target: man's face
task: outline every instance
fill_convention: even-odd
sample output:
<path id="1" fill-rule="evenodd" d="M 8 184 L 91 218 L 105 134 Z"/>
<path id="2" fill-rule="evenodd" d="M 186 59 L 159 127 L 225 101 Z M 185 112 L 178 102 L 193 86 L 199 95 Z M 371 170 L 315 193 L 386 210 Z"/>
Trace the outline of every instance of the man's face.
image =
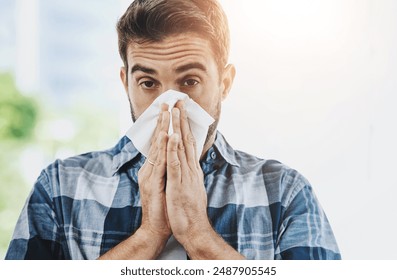
<path id="1" fill-rule="evenodd" d="M 150 42 L 139 44 L 131 43 L 128 47 L 127 51 L 128 69 L 121 68 L 121 77 L 129 98 L 133 120 L 135 121 L 151 104 L 160 94 L 170 89 L 176 90 L 187 94 L 214 118 L 215 122 L 211 125 L 207 139 L 214 135 L 220 114 L 221 102 L 227 95 L 234 77 L 234 67 L 229 65 L 220 73 L 209 41 L 202 38 L 193 33 L 179 34 L 181 35 L 170 36 L 159 42 Z"/>

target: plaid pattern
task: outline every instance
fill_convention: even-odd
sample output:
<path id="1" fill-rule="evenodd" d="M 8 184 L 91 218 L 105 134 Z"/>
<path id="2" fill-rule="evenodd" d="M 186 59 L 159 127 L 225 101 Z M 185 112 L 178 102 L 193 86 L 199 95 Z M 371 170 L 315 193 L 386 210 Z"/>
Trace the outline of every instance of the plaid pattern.
<path id="1" fill-rule="evenodd" d="M 115 147 L 109 150 L 89 153 L 63 160 L 58 160 L 42 171 L 22 211 L 5 259 L 95 259 L 128 237 L 141 225 L 141 206 L 137 174 L 145 159 L 135 148 L 130 140 L 124 136 Z M 341 259 L 330 225 L 307 180 L 294 170 L 287 167 L 276 161 L 260 159 L 242 152 L 233 150 L 218 131 L 216 140 L 200 164 L 205 176 L 205 186 L 208 196 L 208 215 L 215 230 L 233 247 L 249 259 Z"/>

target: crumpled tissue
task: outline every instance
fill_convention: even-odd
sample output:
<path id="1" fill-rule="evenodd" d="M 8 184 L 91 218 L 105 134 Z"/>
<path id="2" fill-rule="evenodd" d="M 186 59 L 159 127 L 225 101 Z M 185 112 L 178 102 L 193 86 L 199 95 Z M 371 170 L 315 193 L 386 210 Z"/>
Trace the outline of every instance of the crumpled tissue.
<path id="1" fill-rule="evenodd" d="M 198 160 L 200 158 L 207 135 L 209 126 L 215 121 L 203 108 L 190 98 L 187 94 L 173 90 L 167 90 L 154 100 L 154 101 L 139 117 L 127 132 L 126 135 L 132 142 L 139 152 L 140 151 L 146 158 L 149 153 L 150 146 L 152 137 L 156 127 L 159 114 L 161 109 L 161 105 L 164 103 L 168 104 L 170 113 L 171 110 L 179 100 L 185 100 L 185 108 L 187 112 L 188 120 L 191 130 L 196 142 L 197 151 L 196 152 Z M 172 120 L 172 115 L 170 115 L 170 124 L 168 132 L 169 136 L 173 133 Z"/>

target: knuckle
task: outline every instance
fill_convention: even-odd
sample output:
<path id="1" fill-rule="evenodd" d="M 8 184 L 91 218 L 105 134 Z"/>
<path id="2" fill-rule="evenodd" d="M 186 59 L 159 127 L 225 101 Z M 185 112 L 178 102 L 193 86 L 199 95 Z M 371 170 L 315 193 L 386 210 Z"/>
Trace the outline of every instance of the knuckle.
<path id="1" fill-rule="evenodd" d="M 163 166 L 166 162 L 165 158 L 161 158 L 157 160 L 156 163 L 157 166 Z"/>
<path id="2" fill-rule="evenodd" d="M 151 144 L 150 149 L 156 149 L 157 147 L 158 137 L 157 137 L 154 135 L 151 139 Z"/>
<path id="3" fill-rule="evenodd" d="M 173 168 L 179 168 L 180 164 L 180 161 L 178 160 L 174 160 L 170 162 L 169 161 L 169 166 Z"/>
<path id="4" fill-rule="evenodd" d="M 190 144 L 195 144 L 195 139 L 193 135 L 191 134 L 193 133 L 188 133 L 185 137 L 185 141 Z"/>
<path id="5" fill-rule="evenodd" d="M 181 119 L 185 121 L 189 120 L 188 119 L 187 115 L 185 110 L 182 110 L 181 113 Z"/>
<path id="6" fill-rule="evenodd" d="M 169 146 L 168 146 L 167 150 L 170 152 L 174 152 L 178 150 L 178 145 L 171 145 Z"/>

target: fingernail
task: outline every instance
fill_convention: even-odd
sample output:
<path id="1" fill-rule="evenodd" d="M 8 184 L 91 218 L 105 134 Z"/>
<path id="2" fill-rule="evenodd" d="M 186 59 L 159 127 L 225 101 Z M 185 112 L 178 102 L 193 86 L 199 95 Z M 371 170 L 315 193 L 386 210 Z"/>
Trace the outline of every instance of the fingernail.
<path id="1" fill-rule="evenodd" d="M 161 106 L 160 111 L 164 111 L 168 110 L 168 106 L 169 107 L 167 103 L 162 103 Z"/>
<path id="2" fill-rule="evenodd" d="M 174 108 L 172 109 L 174 114 L 175 114 L 176 117 L 179 117 L 180 113 L 179 109 L 178 108 Z"/>

